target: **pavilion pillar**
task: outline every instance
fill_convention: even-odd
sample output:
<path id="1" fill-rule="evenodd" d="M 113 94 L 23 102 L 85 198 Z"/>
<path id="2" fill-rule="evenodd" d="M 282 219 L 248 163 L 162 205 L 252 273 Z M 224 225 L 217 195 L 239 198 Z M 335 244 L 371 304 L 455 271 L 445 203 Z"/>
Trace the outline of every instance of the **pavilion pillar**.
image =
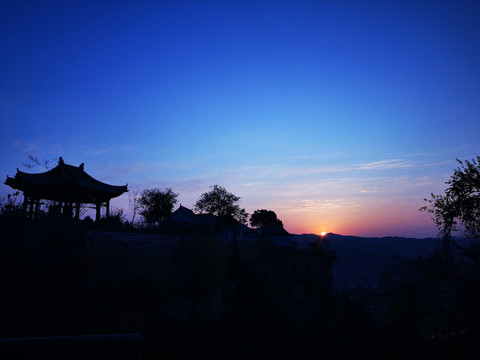
<path id="1" fill-rule="evenodd" d="M 63 217 L 67 219 L 71 219 L 73 215 L 73 204 L 69 202 L 65 202 L 64 204 L 63 211 Z"/>
<path id="2" fill-rule="evenodd" d="M 24 193 L 24 198 L 22 206 L 22 215 L 25 216 L 27 211 L 28 203 L 28 198 Z"/>
<path id="3" fill-rule="evenodd" d="M 101 216 L 101 203 L 97 203 L 95 204 L 96 208 L 96 216 L 95 221 L 99 221 L 99 220 Z"/>
<path id="4" fill-rule="evenodd" d="M 34 210 L 34 201 L 32 197 L 30 197 L 28 203 L 29 201 L 29 212 L 28 216 L 30 220 L 31 219 L 33 218 Z"/>
<path id="5" fill-rule="evenodd" d="M 80 204 L 78 201 L 75 208 L 75 219 L 78 220 L 79 220 L 80 210 Z"/>
<path id="6" fill-rule="evenodd" d="M 40 199 L 35 199 L 35 204 L 34 215 L 37 220 L 39 216 L 40 204 Z"/>
<path id="7" fill-rule="evenodd" d="M 106 211 L 106 218 L 110 217 L 109 216 L 109 208 L 110 208 L 109 204 L 110 200 L 107 200 L 106 205 L 105 203 Z"/>

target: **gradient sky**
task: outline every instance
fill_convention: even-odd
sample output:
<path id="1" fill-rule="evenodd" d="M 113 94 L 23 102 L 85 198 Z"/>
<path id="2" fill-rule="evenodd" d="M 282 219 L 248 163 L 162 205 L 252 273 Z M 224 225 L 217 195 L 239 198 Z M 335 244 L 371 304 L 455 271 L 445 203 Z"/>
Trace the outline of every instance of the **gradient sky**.
<path id="1" fill-rule="evenodd" d="M 41 172 L 40 168 L 28 170 L 23 166 L 29 154 L 47 160 L 62 156 L 67 164 L 78 165 L 84 161 L 86 171 L 99 180 L 116 185 L 128 183 L 130 189 L 173 187 L 183 205 L 191 208 L 200 195 L 216 183 L 241 197 L 241 203 L 250 213 L 259 208 L 274 210 L 291 233 L 318 233 L 322 231 L 364 236 L 435 236 L 437 232 L 429 215 L 417 211 L 430 192 L 441 193 L 456 164 L 455 158 L 470 159 L 480 154 L 480 1 L 258 1 L 0 1 L 0 195 L 4 196 L 12 190 L 3 183 L 7 175 L 14 176 L 17 167 L 24 171 Z M 129 208 L 126 195 L 112 201 L 112 208 Z"/>

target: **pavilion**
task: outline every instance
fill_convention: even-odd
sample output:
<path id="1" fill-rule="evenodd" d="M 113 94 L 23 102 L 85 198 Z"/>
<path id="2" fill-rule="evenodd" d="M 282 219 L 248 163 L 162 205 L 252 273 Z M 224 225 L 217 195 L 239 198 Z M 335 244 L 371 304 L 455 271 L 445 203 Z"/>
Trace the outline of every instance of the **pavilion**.
<path id="1" fill-rule="evenodd" d="M 54 202 L 49 211 L 69 217 L 73 217 L 73 211 L 75 208 L 75 218 L 79 220 L 81 204 L 94 204 L 96 211 L 96 221 L 101 217 L 101 208 L 105 206 L 107 218 L 109 215 L 110 200 L 128 191 L 127 185 L 121 186 L 110 185 L 96 180 L 85 172 L 83 163 L 78 167 L 70 165 L 64 163 L 61 156 L 56 167 L 45 172 L 36 174 L 25 173 L 17 169 L 16 175 L 12 178 L 8 176 L 4 183 L 14 189 L 22 191 L 24 196 L 23 209 L 25 215 L 28 207 L 28 218 L 38 217 L 41 200 L 49 200 Z"/>

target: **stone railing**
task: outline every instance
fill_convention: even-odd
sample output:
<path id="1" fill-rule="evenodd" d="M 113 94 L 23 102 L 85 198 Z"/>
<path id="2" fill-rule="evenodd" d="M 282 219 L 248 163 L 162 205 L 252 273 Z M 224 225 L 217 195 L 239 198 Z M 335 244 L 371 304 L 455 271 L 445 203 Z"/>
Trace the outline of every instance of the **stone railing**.
<path id="1" fill-rule="evenodd" d="M 86 241 L 88 246 L 97 247 L 126 247 L 130 246 L 137 247 L 159 247 L 170 248 L 177 247 L 181 240 L 175 236 L 148 234 L 115 232 L 95 231 L 89 231 L 86 236 Z"/>
<path id="2" fill-rule="evenodd" d="M 47 337 L 13 338 L 0 338 L 0 359 L 30 359 L 34 360 L 53 359 L 78 359 L 101 360 L 107 359 L 124 360 L 138 360 L 142 358 L 142 348 L 144 344 L 144 337 L 140 334 L 104 334 L 100 335 L 59 336 Z"/>

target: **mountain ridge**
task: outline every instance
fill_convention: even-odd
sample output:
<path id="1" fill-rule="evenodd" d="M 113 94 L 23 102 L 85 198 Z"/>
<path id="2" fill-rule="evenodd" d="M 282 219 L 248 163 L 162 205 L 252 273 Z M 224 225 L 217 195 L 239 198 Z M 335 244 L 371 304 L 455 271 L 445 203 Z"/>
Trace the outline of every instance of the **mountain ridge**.
<path id="1" fill-rule="evenodd" d="M 385 267 L 395 265 L 399 259 L 410 258 L 431 253 L 435 248 L 436 238 L 413 238 L 393 236 L 383 237 L 363 237 L 348 235 L 342 235 L 330 233 L 323 236 L 312 234 L 303 234 L 294 236 L 294 241 L 315 241 L 322 240 L 331 249 L 335 251 L 337 260 L 332 267 L 332 272 L 334 279 L 332 286 L 333 292 L 340 292 L 363 286 L 376 286 L 378 281 L 378 276 Z"/>

